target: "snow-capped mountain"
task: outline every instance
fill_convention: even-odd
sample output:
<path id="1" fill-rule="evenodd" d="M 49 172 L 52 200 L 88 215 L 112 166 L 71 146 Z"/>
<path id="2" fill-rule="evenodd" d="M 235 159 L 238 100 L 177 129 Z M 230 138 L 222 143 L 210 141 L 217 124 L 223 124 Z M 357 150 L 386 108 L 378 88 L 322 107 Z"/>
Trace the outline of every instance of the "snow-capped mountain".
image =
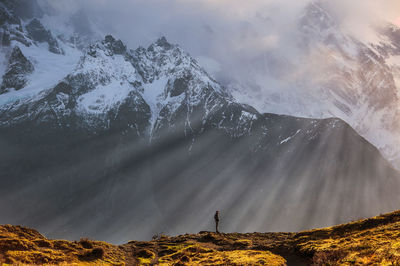
<path id="1" fill-rule="evenodd" d="M 293 35 L 293 44 L 290 48 L 295 49 L 298 56 L 292 57 L 273 51 L 263 57 L 264 63 L 268 68 L 264 75 L 270 78 L 265 78 L 252 85 L 233 82 L 226 86 L 236 98 L 245 103 L 251 103 L 256 106 L 259 111 L 318 118 L 339 117 L 351 125 L 360 134 L 380 149 L 384 156 L 393 163 L 394 167 L 399 167 L 400 127 L 398 121 L 400 101 L 399 96 L 399 65 L 400 29 L 394 25 L 384 24 L 374 29 L 376 36 L 372 42 L 359 39 L 351 33 L 344 31 L 337 19 L 330 11 L 328 1 L 314 1 L 306 7 L 303 15 L 299 19 L 297 31 Z M 265 79 L 275 81 L 270 84 L 263 83 Z M 251 86 L 260 88 L 251 92 Z"/>
<path id="2" fill-rule="evenodd" d="M 38 228 L 54 237 L 75 238 L 83 235 L 120 242 L 133 238 L 148 238 L 158 232 L 178 233 L 199 231 L 210 225 L 209 214 L 219 208 L 224 214 L 224 231 L 295 230 L 338 223 L 398 208 L 399 202 L 400 174 L 387 163 L 378 150 L 340 119 L 309 119 L 261 113 L 249 105 L 240 104 L 187 53 L 162 37 L 146 48 L 129 49 L 123 42 L 109 35 L 83 47 L 84 35 L 77 46 L 76 37 L 56 35 L 46 27 L 38 16 L 22 17 L 8 1 L 0 1 L 0 13 L 6 14 L 0 24 L 2 45 L 0 53 L 2 61 L 0 107 L 0 203 L 1 223 L 25 224 Z"/>
<path id="3" fill-rule="evenodd" d="M 334 16 L 330 13 L 328 1 L 314 1 L 306 7 L 303 15 L 299 20 L 297 32 L 293 34 L 293 47 L 299 56 L 295 57 L 282 56 L 274 51 L 262 57 L 269 70 L 264 74 L 268 77 L 252 85 L 232 82 L 226 86 L 238 100 L 245 103 L 251 103 L 256 106 L 259 111 L 318 118 L 339 117 L 351 125 L 360 134 L 380 149 L 383 154 L 395 167 L 399 166 L 400 150 L 399 140 L 400 129 L 398 121 L 400 103 L 399 98 L 399 40 L 400 29 L 393 25 L 387 24 L 375 29 L 376 34 L 375 39 L 372 43 L 358 39 L 350 33 L 343 30 Z M 263 83 L 265 79 L 275 81 L 270 84 Z M 259 89 L 251 90 L 252 86 Z"/>

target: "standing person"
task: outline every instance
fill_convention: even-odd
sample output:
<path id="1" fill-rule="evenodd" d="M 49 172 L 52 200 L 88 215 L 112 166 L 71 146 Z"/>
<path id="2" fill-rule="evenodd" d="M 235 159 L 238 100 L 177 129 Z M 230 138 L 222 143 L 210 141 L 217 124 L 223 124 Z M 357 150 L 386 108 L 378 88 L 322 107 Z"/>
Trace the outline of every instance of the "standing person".
<path id="1" fill-rule="evenodd" d="M 216 225 L 216 233 L 219 233 L 218 229 L 219 219 L 219 211 L 216 211 L 215 216 L 214 214 L 214 218 Z"/>

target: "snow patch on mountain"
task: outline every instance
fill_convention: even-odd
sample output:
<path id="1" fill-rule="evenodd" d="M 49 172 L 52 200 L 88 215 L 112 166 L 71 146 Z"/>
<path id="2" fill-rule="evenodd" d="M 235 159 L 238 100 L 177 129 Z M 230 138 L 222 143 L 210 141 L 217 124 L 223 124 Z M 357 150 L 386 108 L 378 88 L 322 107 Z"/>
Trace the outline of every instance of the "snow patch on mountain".
<path id="1" fill-rule="evenodd" d="M 59 81 L 72 72 L 81 55 L 81 52 L 65 45 L 61 47 L 66 51 L 65 55 L 51 53 L 47 49 L 47 44 L 44 43 L 27 47 L 17 42 L 13 42 L 13 45 L 18 45 L 25 56 L 33 63 L 35 70 L 30 76 L 27 85 L 22 89 L 17 91 L 13 91 L 0 95 L 0 106 L 6 104 L 20 100 L 25 100 L 36 96 L 41 92 L 53 88 Z"/>
<path id="2" fill-rule="evenodd" d="M 113 107 L 123 102 L 132 90 L 132 86 L 127 83 L 123 83 L 117 80 L 112 80 L 109 84 L 105 85 L 98 85 L 95 90 L 89 92 L 80 96 L 77 100 L 79 110 L 92 114 L 102 114 L 106 113 Z"/>
<path id="3" fill-rule="evenodd" d="M 136 71 L 129 62 L 125 60 L 123 55 L 114 55 L 110 54 L 108 50 L 104 49 L 96 48 L 91 47 L 90 49 L 95 49 L 95 55 L 90 55 L 91 51 L 82 56 L 75 69 L 71 74 L 73 77 L 80 74 L 89 76 L 93 85 L 102 84 L 106 84 L 112 80 L 129 82 L 133 82 L 138 79 L 138 75 Z"/>
<path id="4" fill-rule="evenodd" d="M 279 143 L 282 144 L 286 143 L 296 136 L 301 130 L 300 129 L 296 131 L 297 132 L 292 135 L 286 138 Z"/>
<path id="5" fill-rule="evenodd" d="M 152 136 L 153 130 L 161 109 L 164 106 L 168 99 L 166 101 L 165 98 L 164 91 L 166 87 L 167 81 L 168 83 L 168 78 L 164 77 L 161 78 L 150 83 L 146 84 L 142 87 L 144 87 L 144 92 L 143 90 L 142 96 L 145 101 L 149 106 L 151 110 L 150 127 L 150 137 Z"/>

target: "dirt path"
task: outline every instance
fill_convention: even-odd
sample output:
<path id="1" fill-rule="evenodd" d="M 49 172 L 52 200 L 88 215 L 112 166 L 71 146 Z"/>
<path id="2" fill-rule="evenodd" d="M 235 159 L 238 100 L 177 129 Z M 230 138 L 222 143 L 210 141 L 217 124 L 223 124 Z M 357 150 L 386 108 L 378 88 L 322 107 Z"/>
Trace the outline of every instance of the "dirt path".
<path id="1" fill-rule="evenodd" d="M 275 254 L 279 255 L 285 259 L 286 259 L 287 263 L 288 266 L 306 266 L 311 265 L 311 260 L 309 259 L 307 259 L 300 255 L 294 253 L 284 252 L 275 252 Z"/>

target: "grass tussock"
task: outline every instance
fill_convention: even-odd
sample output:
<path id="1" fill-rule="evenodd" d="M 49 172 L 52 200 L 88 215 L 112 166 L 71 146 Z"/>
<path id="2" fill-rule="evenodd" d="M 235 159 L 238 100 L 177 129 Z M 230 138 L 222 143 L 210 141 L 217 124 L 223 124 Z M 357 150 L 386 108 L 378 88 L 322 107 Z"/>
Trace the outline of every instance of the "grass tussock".
<path id="1" fill-rule="evenodd" d="M 79 259 L 83 261 L 94 261 L 103 259 L 105 252 L 103 248 L 102 247 L 98 247 L 96 248 L 91 249 L 93 250 L 86 251 L 81 254 L 78 255 Z"/>
<path id="2" fill-rule="evenodd" d="M 82 247 L 86 249 L 92 249 L 93 247 L 92 241 L 87 238 L 81 238 L 79 242 Z"/>

